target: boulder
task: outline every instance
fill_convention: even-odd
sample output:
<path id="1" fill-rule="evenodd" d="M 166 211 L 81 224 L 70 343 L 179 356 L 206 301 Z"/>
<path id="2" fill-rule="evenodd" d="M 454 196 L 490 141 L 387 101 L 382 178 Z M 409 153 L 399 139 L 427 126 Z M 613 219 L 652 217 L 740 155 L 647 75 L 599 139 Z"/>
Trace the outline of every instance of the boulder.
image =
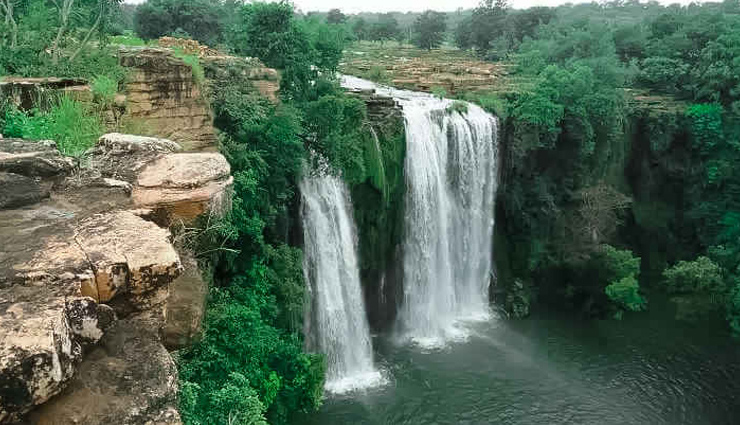
<path id="1" fill-rule="evenodd" d="M 182 423 L 176 409 L 177 399 L 177 371 L 175 363 L 158 338 L 162 318 L 146 313 L 118 321 L 105 335 L 98 346 L 89 354 L 68 386 L 61 394 L 29 415 L 29 422 L 38 425 L 93 425 L 106 424 L 129 425 L 178 425 Z"/>
<path id="2" fill-rule="evenodd" d="M 138 176 L 137 183 L 132 192 L 133 203 L 138 208 L 158 209 L 169 218 L 170 223 L 179 221 L 190 223 L 201 215 L 213 212 L 219 215 L 230 206 L 230 189 L 233 183 L 228 162 L 222 155 L 207 153 L 192 153 L 190 154 L 172 154 L 164 156 L 148 164 Z"/>
<path id="3" fill-rule="evenodd" d="M 91 152 L 93 168 L 99 172 L 103 177 L 134 183 L 139 172 L 146 164 L 164 154 L 180 151 L 181 147 L 171 140 L 156 138 L 115 133 L 110 133 L 101 136 L 98 142 Z"/>
<path id="4" fill-rule="evenodd" d="M 73 169 L 73 163 L 71 159 L 62 155 L 53 141 L 32 141 L 21 139 L 0 139 L 0 172 L 12 173 L 30 177 L 42 177 L 46 178 L 66 175 Z"/>
<path id="5" fill-rule="evenodd" d="M 83 294 L 101 302 L 109 302 L 119 293 L 133 310 L 144 310 L 165 300 L 168 292 L 168 285 L 180 274 L 180 263 L 178 255 L 169 241 L 170 232 L 128 211 L 119 211 L 111 213 L 95 215 L 81 222 L 75 232 L 75 239 L 90 262 L 95 275 L 95 287 L 83 288 Z"/>
<path id="6" fill-rule="evenodd" d="M 4 209 L 21 207 L 39 202 L 42 199 L 49 196 L 49 192 L 44 188 L 34 179 L 17 174 L 0 172 L 0 209 Z"/>

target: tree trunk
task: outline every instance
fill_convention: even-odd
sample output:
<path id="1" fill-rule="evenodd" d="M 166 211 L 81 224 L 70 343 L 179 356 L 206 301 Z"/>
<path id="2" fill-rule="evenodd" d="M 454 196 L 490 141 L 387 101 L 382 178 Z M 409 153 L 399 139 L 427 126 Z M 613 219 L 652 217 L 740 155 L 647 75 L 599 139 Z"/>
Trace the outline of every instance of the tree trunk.
<path id="1" fill-rule="evenodd" d="M 94 31 L 96 31 L 101 22 L 104 11 L 104 4 L 105 0 L 100 0 L 100 8 L 98 16 L 93 26 L 89 29 L 79 47 L 70 58 L 70 61 L 74 61 L 81 52 L 85 47 Z"/>
<path id="2" fill-rule="evenodd" d="M 57 7 L 59 13 L 60 21 L 60 25 L 53 43 L 51 48 L 52 54 L 52 59 L 54 64 L 58 63 L 59 55 L 58 48 L 62 37 L 67 28 L 69 17 L 74 1 L 75 0 L 63 0 L 61 8 L 55 0 L 54 3 Z"/>

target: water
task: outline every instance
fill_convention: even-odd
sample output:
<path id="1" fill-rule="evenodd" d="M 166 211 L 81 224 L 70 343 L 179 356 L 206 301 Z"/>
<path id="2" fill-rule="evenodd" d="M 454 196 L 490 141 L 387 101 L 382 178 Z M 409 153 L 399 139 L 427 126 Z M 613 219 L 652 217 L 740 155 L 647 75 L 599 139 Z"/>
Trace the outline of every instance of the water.
<path id="1" fill-rule="evenodd" d="M 373 354 L 360 283 L 357 256 L 357 241 L 348 194 L 343 182 L 339 178 L 323 173 L 303 179 L 300 185 L 304 234 L 304 273 L 310 289 L 312 303 L 307 340 L 312 342 L 317 350 L 327 355 L 326 390 L 335 393 L 343 393 L 376 385 L 382 382 L 383 378 L 373 365 Z"/>
<path id="2" fill-rule="evenodd" d="M 424 350 L 412 345 L 399 345 L 385 336 L 375 340 L 379 361 L 390 371 L 394 380 L 384 387 L 350 397 L 329 397 L 319 413 L 297 420 L 302 425 L 342 424 L 363 425 L 440 425 L 445 424 L 572 425 L 737 425 L 740 421 L 740 343 L 731 339 L 718 323 L 709 327 L 684 325 L 663 314 L 651 303 L 652 311 L 631 315 L 622 321 L 584 321 L 552 314 L 519 321 L 494 320 L 473 325 L 467 342 L 448 344 L 444 349 Z"/>
<path id="3" fill-rule="evenodd" d="M 467 104 L 467 111 L 457 112 L 449 109 L 453 102 L 426 94 L 377 86 L 370 82 L 352 77 L 344 77 L 343 86 L 358 88 L 372 88 L 399 101 L 406 121 L 406 153 L 405 172 L 406 184 L 403 273 L 404 298 L 398 317 L 398 333 L 402 339 L 408 339 L 423 347 L 443 346 L 447 341 L 466 338 L 464 321 L 485 319 L 489 316 L 488 295 L 492 265 L 494 201 L 496 190 L 497 148 L 497 123 L 495 118 L 475 105 Z"/>

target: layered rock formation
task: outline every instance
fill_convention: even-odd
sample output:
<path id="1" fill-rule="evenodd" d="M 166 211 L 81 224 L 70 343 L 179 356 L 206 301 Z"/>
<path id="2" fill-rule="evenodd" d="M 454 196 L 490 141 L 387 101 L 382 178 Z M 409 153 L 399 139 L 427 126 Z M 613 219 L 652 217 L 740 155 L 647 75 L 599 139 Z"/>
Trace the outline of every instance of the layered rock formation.
<path id="1" fill-rule="evenodd" d="M 124 116 L 124 126 L 128 123 L 145 128 L 147 133 L 173 140 L 179 143 L 187 150 L 200 150 L 215 147 L 216 135 L 208 102 L 202 91 L 202 82 L 198 82 L 194 77 L 192 68 L 174 55 L 171 50 L 162 48 L 138 48 L 136 49 L 124 49 L 119 53 L 120 63 L 128 70 L 127 77 L 122 90 L 126 97 L 126 112 Z"/>
<path id="2" fill-rule="evenodd" d="M 228 164 L 220 154 L 179 153 L 180 146 L 169 140 L 113 134 L 103 136 L 91 153 L 91 168 L 73 170 L 70 162 L 55 150 L 53 143 L 0 139 L 0 259 L 0 423 L 14 423 L 36 406 L 45 405 L 27 418 L 33 423 L 74 424 L 118 423 L 123 424 L 180 423 L 176 408 L 176 369 L 160 338 L 166 325 L 168 340 L 191 341 L 199 328 L 205 294 L 205 283 L 193 290 L 197 266 L 192 259 L 187 259 L 189 280 L 180 287 L 190 288 L 189 295 L 181 298 L 193 305 L 191 312 L 181 300 L 177 310 L 178 321 L 166 322 L 170 290 L 184 269 L 168 228 L 173 223 L 192 222 L 198 215 L 223 212 L 228 203 L 231 180 Z M 26 197 L 13 195 L 26 191 Z M 33 184 L 39 191 L 27 189 Z"/>

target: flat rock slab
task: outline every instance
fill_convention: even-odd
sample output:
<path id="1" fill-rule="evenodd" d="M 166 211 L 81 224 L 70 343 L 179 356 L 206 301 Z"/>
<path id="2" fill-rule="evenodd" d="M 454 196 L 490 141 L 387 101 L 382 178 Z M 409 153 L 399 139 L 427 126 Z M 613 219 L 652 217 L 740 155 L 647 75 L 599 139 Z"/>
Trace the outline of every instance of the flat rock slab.
<path id="1" fill-rule="evenodd" d="M 186 188 L 195 188 L 203 186 L 209 182 L 227 179 L 230 175 L 230 166 L 223 155 L 215 153 L 195 153 L 169 154 L 149 163 L 140 173 L 137 180 L 137 185 L 141 187 Z"/>
<path id="2" fill-rule="evenodd" d="M 39 202 L 44 198 L 49 196 L 49 191 L 42 187 L 35 179 L 17 174 L 0 172 L 0 209 L 5 209 L 21 207 Z"/>
<path id="3" fill-rule="evenodd" d="M 128 211 L 120 211 L 111 213 L 96 215 L 82 221 L 75 230 L 75 239 L 90 261 L 95 274 L 96 288 L 83 288 L 83 294 L 102 302 L 110 301 L 119 293 L 135 304 L 145 301 L 144 305 L 134 309 L 142 309 L 151 303 L 146 298 L 151 295 L 159 296 L 158 292 L 165 291 L 162 295 L 166 298 L 168 285 L 179 275 L 181 268 L 179 257 L 169 240 L 171 232 Z"/>
<path id="4" fill-rule="evenodd" d="M 62 155 L 53 141 L 30 141 L 22 139 L 10 139 L 0 138 L 0 172 L 14 173 L 30 177 L 43 177 L 47 178 L 66 175 L 73 169 L 73 163 L 71 159 Z"/>
<path id="5" fill-rule="evenodd" d="M 130 183 L 134 183 L 141 169 L 150 162 L 162 155 L 182 150 L 180 145 L 170 140 L 164 139 L 115 133 L 102 135 L 92 151 L 93 168 L 101 173 L 103 177 L 112 178 Z"/>

